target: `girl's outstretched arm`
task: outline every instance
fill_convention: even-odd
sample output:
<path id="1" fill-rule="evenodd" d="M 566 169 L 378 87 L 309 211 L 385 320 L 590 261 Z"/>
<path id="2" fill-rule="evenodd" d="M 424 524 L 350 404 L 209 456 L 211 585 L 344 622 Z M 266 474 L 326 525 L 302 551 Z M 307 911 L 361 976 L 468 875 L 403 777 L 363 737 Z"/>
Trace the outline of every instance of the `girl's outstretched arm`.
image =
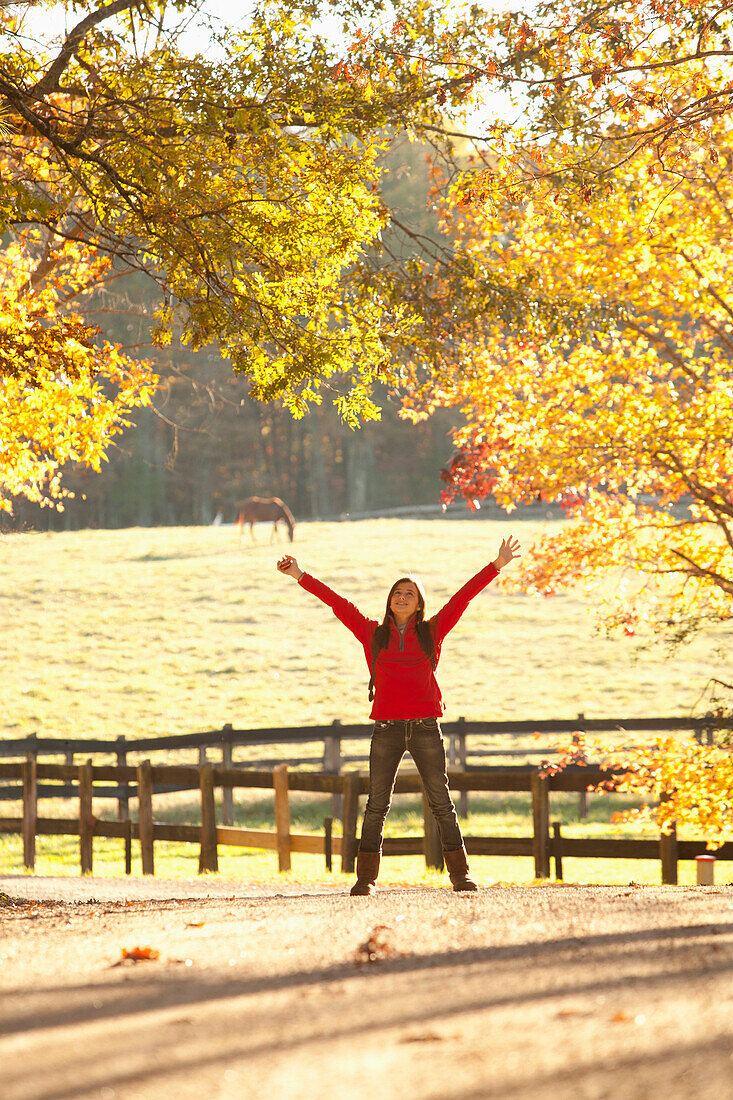
<path id="1" fill-rule="evenodd" d="M 520 543 L 514 538 L 510 536 L 503 540 L 495 560 L 486 566 L 463 586 L 430 621 L 436 645 L 440 643 L 451 629 L 455 626 L 471 600 L 490 583 L 494 580 L 503 566 L 519 556 Z"/>
<path id="2" fill-rule="evenodd" d="M 304 588 L 330 607 L 336 616 L 368 650 L 374 630 L 378 624 L 366 616 L 352 603 L 306 571 L 301 570 L 296 559 L 289 554 L 278 560 L 277 567 L 280 572 L 293 578 Z"/>

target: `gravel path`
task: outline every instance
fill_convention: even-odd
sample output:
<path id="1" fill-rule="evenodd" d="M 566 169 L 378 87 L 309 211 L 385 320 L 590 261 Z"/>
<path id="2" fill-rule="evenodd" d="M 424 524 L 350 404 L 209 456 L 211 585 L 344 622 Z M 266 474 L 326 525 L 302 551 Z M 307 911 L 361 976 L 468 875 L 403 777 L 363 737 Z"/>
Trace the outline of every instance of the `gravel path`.
<path id="1" fill-rule="evenodd" d="M 13 878 L 0 883 L 0 1083 L 2 1100 L 181 1098 L 189 1100 L 520 1100 L 732 1100 L 733 1092 L 733 888 L 494 887 L 473 895 L 455 895 L 446 889 L 385 889 L 372 898 L 352 899 L 339 888 L 249 886 L 240 882 Z M 149 947 L 160 954 L 154 959 L 123 959 L 123 951 Z"/>

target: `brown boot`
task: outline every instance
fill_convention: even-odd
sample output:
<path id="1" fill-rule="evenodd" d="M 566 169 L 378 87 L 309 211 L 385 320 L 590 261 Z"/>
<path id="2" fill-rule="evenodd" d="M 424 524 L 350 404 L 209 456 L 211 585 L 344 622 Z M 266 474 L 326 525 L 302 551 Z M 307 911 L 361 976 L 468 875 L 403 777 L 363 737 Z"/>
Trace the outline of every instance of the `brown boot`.
<path id="1" fill-rule="evenodd" d="M 465 845 L 459 849 L 452 851 L 444 851 L 443 854 L 452 885 L 454 891 L 478 891 L 478 884 L 470 877 Z"/>
<path id="2" fill-rule="evenodd" d="M 381 852 L 364 852 L 359 850 L 357 854 L 356 870 L 357 880 L 350 892 L 351 896 L 373 895 L 376 889 L 376 882 L 380 866 Z"/>

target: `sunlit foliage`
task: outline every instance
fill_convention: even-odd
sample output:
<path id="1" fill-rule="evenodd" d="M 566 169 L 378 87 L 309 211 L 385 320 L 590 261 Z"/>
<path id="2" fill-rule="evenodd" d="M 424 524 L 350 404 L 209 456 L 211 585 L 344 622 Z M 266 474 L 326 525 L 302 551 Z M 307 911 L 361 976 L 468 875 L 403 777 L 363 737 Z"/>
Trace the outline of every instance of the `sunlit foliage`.
<path id="1" fill-rule="evenodd" d="M 127 423 L 131 408 L 149 402 L 157 380 L 147 364 L 126 358 L 118 348 L 98 338 L 97 331 L 85 324 L 78 310 L 79 300 L 103 279 L 111 263 L 80 242 L 59 240 L 29 229 L 0 252 L 0 511 L 12 512 L 12 499 L 18 496 L 62 510 L 66 493 L 61 480 L 61 469 L 67 462 L 80 462 L 98 471 L 113 438 Z"/>
<path id="2" fill-rule="evenodd" d="M 603 616 L 607 625 L 633 633 L 645 625 L 666 638 L 681 638 L 705 623 L 729 621 L 733 604 L 733 305 L 730 295 L 732 268 L 733 154 L 720 128 L 715 137 L 723 150 L 719 162 L 673 175 L 657 172 L 650 153 L 636 158 L 606 203 L 575 203 L 552 219 L 526 206 L 505 209 L 505 221 L 492 214 L 465 215 L 463 228 L 483 251 L 505 266 L 533 267 L 543 288 L 588 309 L 587 330 L 550 348 L 531 328 L 515 331 L 499 325 L 477 353 L 473 375 L 456 374 L 447 389 L 450 400 L 463 400 L 470 422 L 456 434 L 458 450 L 446 475 L 449 491 L 477 500 L 491 493 L 510 511 L 518 502 L 558 501 L 576 521 L 540 545 L 523 570 L 524 589 L 550 594 L 584 579 L 597 589 L 601 577 L 612 571 L 615 587 Z M 445 401 L 445 395 L 424 392 L 423 401 Z"/>
<path id="3" fill-rule="evenodd" d="M 687 829 L 695 837 L 705 839 L 711 849 L 733 838 L 733 754 L 728 746 L 703 744 L 691 737 L 661 736 L 646 744 L 631 743 L 619 744 L 575 734 L 570 743 L 564 746 L 564 754 L 546 769 L 548 774 L 555 774 L 569 764 L 595 759 L 610 776 L 593 790 L 609 790 L 629 794 L 640 800 L 637 808 L 616 812 L 611 819 L 617 823 L 653 824 L 666 834 L 676 828 Z"/>

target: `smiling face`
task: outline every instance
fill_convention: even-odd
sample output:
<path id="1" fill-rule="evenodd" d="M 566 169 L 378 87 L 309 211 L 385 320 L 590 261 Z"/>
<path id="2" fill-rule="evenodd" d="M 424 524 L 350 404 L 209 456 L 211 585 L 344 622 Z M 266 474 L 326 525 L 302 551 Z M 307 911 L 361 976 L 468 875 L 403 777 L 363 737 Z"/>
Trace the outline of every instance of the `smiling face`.
<path id="1" fill-rule="evenodd" d="M 400 623 L 406 622 L 417 610 L 420 604 L 420 595 L 415 584 L 410 581 L 399 581 L 392 591 L 389 607 L 396 620 Z"/>

